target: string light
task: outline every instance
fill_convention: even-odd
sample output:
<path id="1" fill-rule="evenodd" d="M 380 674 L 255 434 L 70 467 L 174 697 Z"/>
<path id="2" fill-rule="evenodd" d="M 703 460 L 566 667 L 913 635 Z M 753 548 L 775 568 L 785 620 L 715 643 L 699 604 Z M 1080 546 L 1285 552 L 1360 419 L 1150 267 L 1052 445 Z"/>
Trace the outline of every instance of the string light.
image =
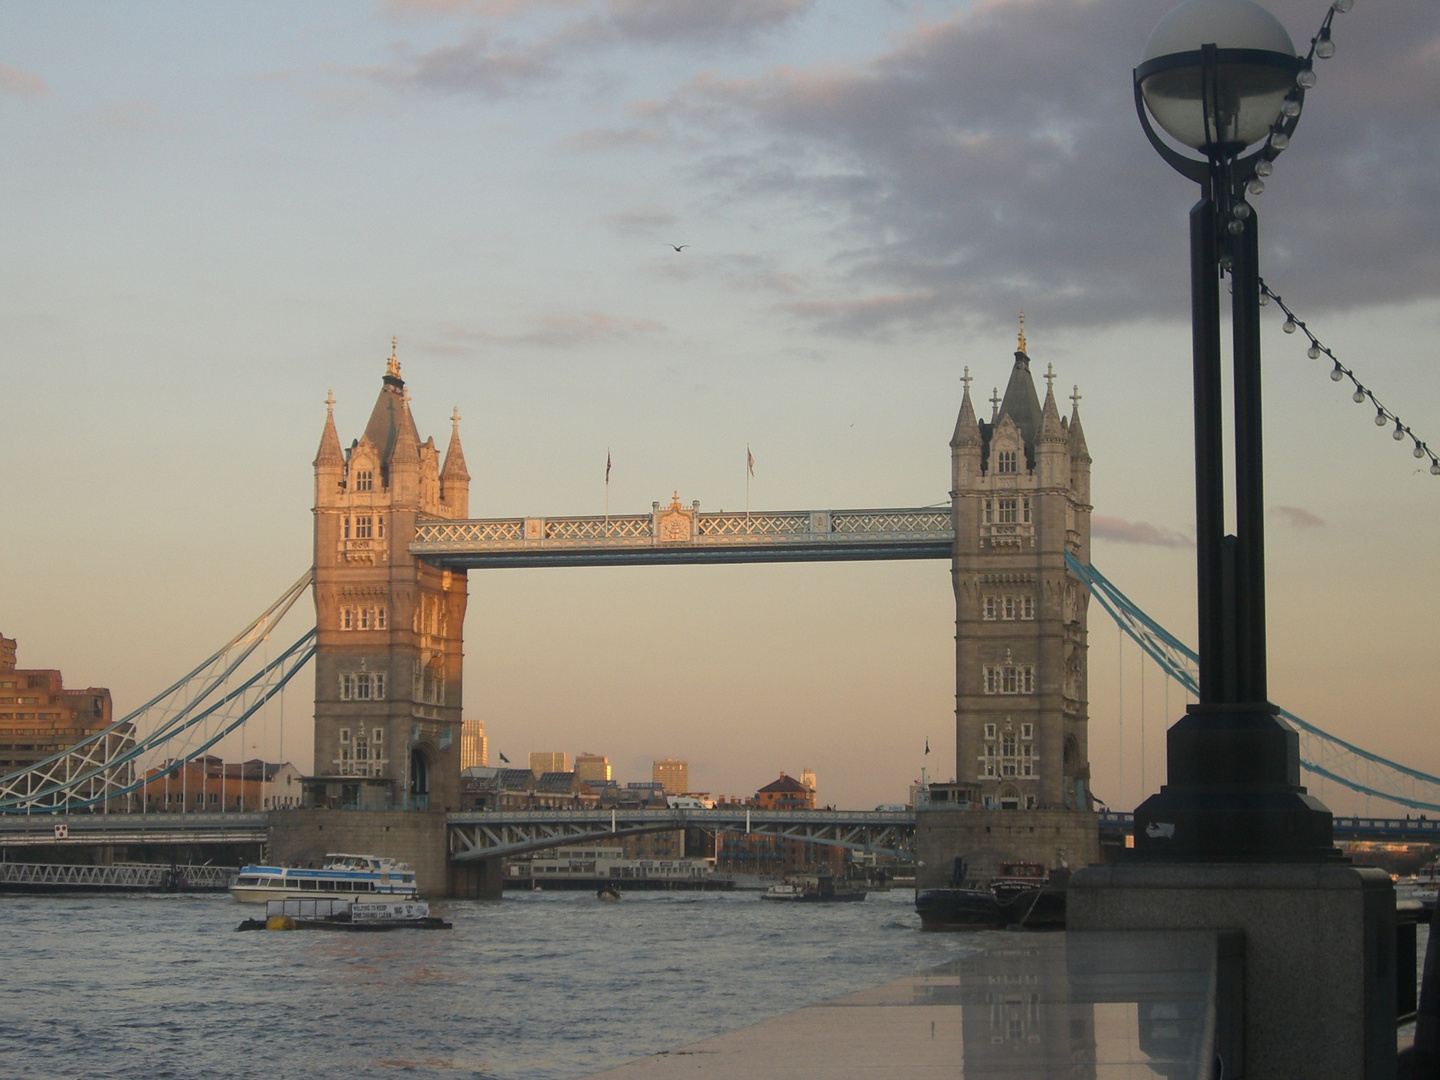
<path id="1" fill-rule="evenodd" d="M 1376 410 L 1375 423 L 1378 428 L 1393 424 L 1392 439 L 1399 443 L 1408 439 L 1413 443 L 1412 456 L 1416 459 L 1430 458 L 1430 474 L 1440 477 L 1440 457 L 1393 412 L 1383 405 L 1371 390 L 1362 385 L 1353 371 L 1341 363 L 1329 347 L 1323 344 L 1304 321 L 1300 319 L 1278 294 L 1272 291 L 1262 278 L 1259 283 L 1262 303 L 1272 299 L 1285 317 L 1284 329 L 1286 333 L 1302 332 L 1310 344 L 1306 355 L 1312 359 L 1327 358 L 1334 364 L 1329 376 L 1336 383 L 1348 379 L 1354 387 L 1351 399 L 1358 404 L 1369 402 Z M 1333 10 L 1348 10 L 1348 4 L 1341 6 L 1343 0 L 1336 0 Z"/>

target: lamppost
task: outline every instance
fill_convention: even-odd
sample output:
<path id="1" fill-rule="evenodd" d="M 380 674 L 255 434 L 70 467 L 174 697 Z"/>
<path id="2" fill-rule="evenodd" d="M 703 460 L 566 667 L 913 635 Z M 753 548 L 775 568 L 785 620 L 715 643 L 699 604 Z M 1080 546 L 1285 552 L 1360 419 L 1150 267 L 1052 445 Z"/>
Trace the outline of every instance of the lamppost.
<path id="1" fill-rule="evenodd" d="M 1187 0 L 1156 25 L 1134 74 L 1135 109 L 1152 144 L 1169 165 L 1201 186 L 1201 199 L 1190 212 L 1190 234 L 1199 633 L 1199 700 L 1167 733 L 1167 784 L 1135 811 L 1135 852 L 1139 859 L 1216 862 L 1308 862 L 1335 858 L 1332 814 L 1300 785 L 1297 735 L 1268 700 L 1266 669 L 1261 388 L 1257 220 L 1245 194 L 1258 192 L 1298 123 L 1306 88 L 1315 84 L 1308 60 L 1299 58 L 1282 24 L 1252 0 Z M 1232 284 L 1235 534 L 1226 535 L 1220 341 L 1220 278 L 1228 273 Z M 1191 158 L 1156 133 L 1150 118 L 1177 142 L 1204 156 Z"/>

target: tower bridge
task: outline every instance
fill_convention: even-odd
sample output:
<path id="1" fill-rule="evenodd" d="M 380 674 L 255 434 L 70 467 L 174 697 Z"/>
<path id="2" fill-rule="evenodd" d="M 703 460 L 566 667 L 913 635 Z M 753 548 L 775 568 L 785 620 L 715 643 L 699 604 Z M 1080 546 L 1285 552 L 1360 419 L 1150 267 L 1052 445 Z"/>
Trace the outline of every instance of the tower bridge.
<path id="1" fill-rule="evenodd" d="M 1082 864 L 1098 857 L 1099 820 L 1089 788 L 1087 618 L 1092 595 L 1170 678 L 1193 688 L 1195 656 L 1090 565 L 1090 459 L 1074 393 L 1068 417 L 1060 414 L 1050 373 L 1040 400 L 1022 332 L 1004 395 L 994 395 L 988 421 L 976 415 L 968 370 L 951 445 L 949 506 L 713 512 L 678 497 L 630 515 L 472 518 L 457 410 L 443 459 L 433 437 L 421 441 L 394 350 L 362 435 L 342 446 L 330 397 L 315 467 L 313 567 L 246 629 L 180 681 L 104 731 L 40 763 L 0 777 L 0 845 L 270 842 L 274 855 L 310 859 L 344 841 L 411 859 L 419 843 L 426 890 L 495 893 L 502 856 L 587 839 L 695 826 L 754 831 L 918 859 L 948 874 L 948 859 L 925 857 L 924 851 L 1004 850 L 1007 856 Z M 881 819 L 870 813 L 816 812 L 783 818 L 750 811 L 649 812 L 568 811 L 458 814 L 463 632 L 469 571 L 548 566 L 880 560 L 948 558 L 955 605 L 956 781 L 931 789 L 946 813 Z M 153 813 L 147 784 L 178 784 L 181 807 L 193 809 L 186 768 L 263 709 L 284 686 L 314 658 L 313 776 L 304 780 L 306 809 L 257 814 Z M 1285 713 L 1301 731 L 1303 767 L 1361 794 L 1430 813 L 1440 812 L 1440 779 L 1369 753 Z M 315 603 L 315 627 L 247 678 L 241 668 L 307 586 Z M 1430 837 L 1434 823 L 1369 818 L 1338 822 L 1337 834 Z M 136 738 L 110 737 L 128 724 Z"/>

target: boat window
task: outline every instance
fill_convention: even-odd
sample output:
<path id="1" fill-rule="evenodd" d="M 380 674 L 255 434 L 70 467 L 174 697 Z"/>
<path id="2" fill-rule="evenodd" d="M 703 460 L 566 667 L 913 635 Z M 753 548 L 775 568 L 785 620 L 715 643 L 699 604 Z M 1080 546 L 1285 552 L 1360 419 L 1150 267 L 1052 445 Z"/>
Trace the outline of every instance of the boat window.
<path id="1" fill-rule="evenodd" d="M 319 882 L 319 887 L 320 891 L 334 891 L 336 884 L 335 882 L 327 880 L 323 880 Z"/>
<path id="2" fill-rule="evenodd" d="M 308 890 L 313 891 L 317 889 L 317 883 L 312 879 L 301 879 L 298 883 L 301 890 Z"/>
<path id="3" fill-rule="evenodd" d="M 259 884 L 259 879 L 255 877 L 250 877 L 242 876 L 238 878 L 237 884 L 244 886 L 251 886 Z"/>

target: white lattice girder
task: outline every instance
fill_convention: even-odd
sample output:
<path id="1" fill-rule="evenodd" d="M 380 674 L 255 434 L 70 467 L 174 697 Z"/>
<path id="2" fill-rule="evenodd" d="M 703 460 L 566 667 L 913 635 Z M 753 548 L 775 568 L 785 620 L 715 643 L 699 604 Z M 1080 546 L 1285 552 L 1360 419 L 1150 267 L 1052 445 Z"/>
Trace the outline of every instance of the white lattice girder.
<path id="1" fill-rule="evenodd" d="M 693 527 L 680 539 L 660 535 L 659 521 L 666 515 L 491 519 L 459 521 L 422 520 L 408 549 L 414 555 L 454 565 L 475 565 L 555 561 L 606 561 L 606 556 L 637 555 L 632 561 L 665 561 L 668 555 L 679 561 L 725 561 L 727 556 L 764 560 L 767 555 L 799 559 L 948 557 L 955 538 L 949 509 L 900 508 L 736 513 L 703 513 L 683 508 L 680 512 L 693 519 Z"/>

